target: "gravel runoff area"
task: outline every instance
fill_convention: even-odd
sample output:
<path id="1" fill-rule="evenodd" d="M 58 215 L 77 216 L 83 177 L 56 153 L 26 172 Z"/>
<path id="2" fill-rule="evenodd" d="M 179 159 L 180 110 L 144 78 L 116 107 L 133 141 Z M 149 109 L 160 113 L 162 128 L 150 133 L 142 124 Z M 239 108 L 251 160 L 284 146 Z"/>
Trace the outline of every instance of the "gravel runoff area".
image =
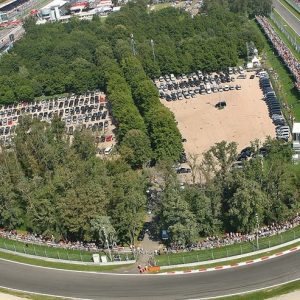
<path id="1" fill-rule="evenodd" d="M 196 98 L 187 99 L 167 102 L 165 99 L 160 101 L 173 112 L 178 123 L 178 127 L 182 135 L 188 141 L 183 145 L 187 154 L 196 154 L 200 155 L 216 143 L 225 140 L 229 142 L 234 141 L 238 143 L 238 151 L 250 145 L 250 142 L 258 139 L 263 142 L 267 136 L 276 137 L 275 128 L 269 115 L 267 106 L 263 98 L 263 94 L 259 86 L 259 78 L 249 79 L 253 72 L 247 72 L 247 79 L 236 79 L 233 85 L 240 84 L 242 90 L 233 90 L 203 95 L 198 94 Z M 224 109 L 216 109 L 214 105 L 223 100 L 228 104 Z"/>

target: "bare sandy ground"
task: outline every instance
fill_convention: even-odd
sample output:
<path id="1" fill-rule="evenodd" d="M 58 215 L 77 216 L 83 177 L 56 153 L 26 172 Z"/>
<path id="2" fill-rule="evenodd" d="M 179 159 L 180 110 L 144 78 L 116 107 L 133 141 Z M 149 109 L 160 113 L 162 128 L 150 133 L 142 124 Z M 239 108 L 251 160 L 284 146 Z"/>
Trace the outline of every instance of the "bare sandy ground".
<path id="1" fill-rule="evenodd" d="M 216 143 L 225 140 L 229 142 L 234 141 L 238 143 L 238 149 L 240 150 L 250 145 L 250 141 L 257 139 L 264 141 L 267 136 L 275 137 L 275 128 L 269 116 L 266 103 L 262 100 L 263 94 L 259 87 L 259 80 L 256 76 L 255 79 L 248 79 L 252 73 L 247 73 L 247 79 L 241 79 L 229 84 L 233 85 L 240 84 L 242 88 L 241 90 L 226 91 L 204 95 L 199 95 L 195 98 L 173 101 L 168 102 L 164 100 L 161 101 L 173 112 L 178 123 L 178 127 L 182 135 L 187 141 L 184 145 L 187 154 L 198 154 L 200 155 Z M 228 106 L 221 110 L 215 109 L 215 104 L 224 99 Z"/>
<path id="2" fill-rule="evenodd" d="M 299 300 L 300 298 L 300 291 L 296 291 L 283 295 L 271 298 L 269 299 L 272 300 Z"/>
<path id="3" fill-rule="evenodd" d="M 28 299 L 26 298 L 22 298 L 15 296 L 7 294 L 1 293 L 0 294 L 0 300 L 19 300 Z"/>

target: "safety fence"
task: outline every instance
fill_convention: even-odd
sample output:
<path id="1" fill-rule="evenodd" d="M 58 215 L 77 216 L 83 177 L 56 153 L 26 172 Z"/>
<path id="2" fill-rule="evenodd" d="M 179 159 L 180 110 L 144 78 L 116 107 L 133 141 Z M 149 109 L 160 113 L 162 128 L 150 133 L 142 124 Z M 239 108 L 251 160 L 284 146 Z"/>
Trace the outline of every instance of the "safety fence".
<path id="1" fill-rule="evenodd" d="M 96 252 L 92 251 L 76 250 L 64 248 L 52 247 L 45 245 L 40 245 L 12 240 L 0 237 L 0 248 L 18 253 L 19 253 L 41 257 L 49 258 L 67 261 L 92 262 L 93 260 L 92 254 L 97 253 L 101 256 L 106 254 L 108 261 L 124 261 L 135 260 L 134 253 L 129 253 L 102 251 Z"/>
<path id="2" fill-rule="evenodd" d="M 286 66 L 290 71 L 293 75 L 295 79 L 295 83 L 294 83 L 297 90 L 300 91 L 300 65 L 298 60 L 278 35 L 266 17 L 260 16 L 256 16 L 256 20 L 261 27 L 271 43 Z"/>
<path id="3" fill-rule="evenodd" d="M 291 6 L 297 11 L 300 13 L 300 6 L 296 4 L 293 0 L 283 0 L 286 2 Z"/>
<path id="4" fill-rule="evenodd" d="M 274 23 L 275 23 L 278 28 L 286 37 L 297 52 L 300 52 L 300 45 L 297 41 L 296 38 L 297 34 L 295 33 L 294 37 L 286 28 L 286 24 L 284 24 L 273 12 L 270 17 Z"/>
<path id="5" fill-rule="evenodd" d="M 250 242 L 244 242 L 212 249 L 196 250 L 189 251 L 176 253 L 170 253 L 154 256 L 154 264 L 158 266 L 163 266 L 183 264 L 208 261 L 218 259 L 232 257 L 265 249 L 269 248 L 292 241 L 296 239 L 300 238 L 300 225 L 290 230 L 267 237 L 258 239 L 258 246 L 255 240 Z"/>

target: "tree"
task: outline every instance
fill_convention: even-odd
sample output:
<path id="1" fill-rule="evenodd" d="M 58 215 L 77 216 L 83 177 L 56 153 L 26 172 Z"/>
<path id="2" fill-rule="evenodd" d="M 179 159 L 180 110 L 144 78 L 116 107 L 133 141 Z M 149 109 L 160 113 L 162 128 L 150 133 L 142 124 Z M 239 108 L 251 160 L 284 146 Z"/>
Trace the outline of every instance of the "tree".
<path id="1" fill-rule="evenodd" d="M 140 168 L 144 164 L 149 162 L 152 156 L 149 138 L 143 131 L 133 129 L 133 130 L 128 131 L 123 140 L 121 144 L 120 151 L 121 155 L 127 162 L 129 164 L 134 168 Z"/>
<path id="2" fill-rule="evenodd" d="M 190 211 L 188 203 L 184 200 L 179 189 L 176 186 L 174 182 L 169 183 L 164 191 L 161 201 L 161 207 L 159 215 L 161 220 L 160 228 L 169 231 L 170 240 L 167 242 L 173 243 L 177 245 L 181 245 L 185 246 L 190 244 L 194 242 L 198 236 L 197 224 L 195 218 L 194 214 Z"/>
<path id="3" fill-rule="evenodd" d="M 18 100 L 26 101 L 30 101 L 33 100 L 34 96 L 34 92 L 31 86 L 30 86 L 22 85 L 24 86 L 19 86 L 16 91 L 17 96 Z"/>
<path id="4" fill-rule="evenodd" d="M 204 158 L 202 164 L 202 168 L 214 174 L 224 178 L 231 168 L 232 164 L 236 160 L 237 156 L 237 144 L 234 142 L 227 143 L 226 141 L 221 141 L 223 142 L 217 143 L 208 150 L 208 151 L 204 153 Z"/>
<path id="5" fill-rule="evenodd" d="M 116 241 L 116 232 L 110 221 L 110 217 L 106 216 L 99 216 L 91 220 L 91 230 L 95 235 L 97 239 L 102 243 L 100 244 L 107 246 L 106 244 L 107 242 L 109 246 L 113 245 Z"/>
<path id="6" fill-rule="evenodd" d="M 74 134 L 73 147 L 77 153 L 81 156 L 82 159 L 86 160 L 93 157 L 96 153 L 95 145 L 94 143 L 94 139 L 90 132 L 86 131 L 82 132 L 75 130 Z"/>
<path id="7" fill-rule="evenodd" d="M 244 180 L 235 192 L 233 196 L 229 201 L 229 209 L 227 215 L 228 221 L 231 226 L 231 230 L 235 232 L 249 233 L 254 231 L 256 227 L 256 214 L 260 220 L 264 220 L 265 210 L 268 206 L 268 202 L 267 197 L 260 189 L 257 183 L 249 181 Z"/>
<path id="8" fill-rule="evenodd" d="M 197 227 L 198 233 L 202 236 L 210 236 L 218 233 L 222 225 L 221 220 L 221 201 L 220 197 L 208 197 L 203 190 L 195 187 L 187 187 L 184 192 L 184 196 L 186 200 L 189 204 L 191 208 L 191 210 L 194 214 L 197 222 Z"/>

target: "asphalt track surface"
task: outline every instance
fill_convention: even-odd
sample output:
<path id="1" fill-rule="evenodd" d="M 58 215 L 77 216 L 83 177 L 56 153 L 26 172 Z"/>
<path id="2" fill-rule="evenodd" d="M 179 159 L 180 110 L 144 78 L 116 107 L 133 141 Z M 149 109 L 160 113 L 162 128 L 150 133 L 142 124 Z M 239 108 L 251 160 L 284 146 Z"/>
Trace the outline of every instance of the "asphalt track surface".
<path id="1" fill-rule="evenodd" d="M 273 2 L 273 6 L 275 9 L 281 16 L 295 31 L 299 36 L 300 34 L 300 20 L 281 4 L 279 0 L 274 0 Z M 291 10 L 292 12 L 292 9 Z"/>
<path id="2" fill-rule="evenodd" d="M 66 271 L 36 267 L 0 260 L 0 286 L 15 289 L 31 292 L 86 299 L 142 299 L 146 300 L 151 299 L 170 299 L 174 300 L 179 299 L 198 299 L 240 293 L 267 287 L 293 280 L 300 278 L 300 250 L 296 252 L 256 264 L 225 270 L 221 270 L 203 273 L 176 275 L 146 275 L 142 274 L 132 275 L 101 274 L 81 272 Z"/>

